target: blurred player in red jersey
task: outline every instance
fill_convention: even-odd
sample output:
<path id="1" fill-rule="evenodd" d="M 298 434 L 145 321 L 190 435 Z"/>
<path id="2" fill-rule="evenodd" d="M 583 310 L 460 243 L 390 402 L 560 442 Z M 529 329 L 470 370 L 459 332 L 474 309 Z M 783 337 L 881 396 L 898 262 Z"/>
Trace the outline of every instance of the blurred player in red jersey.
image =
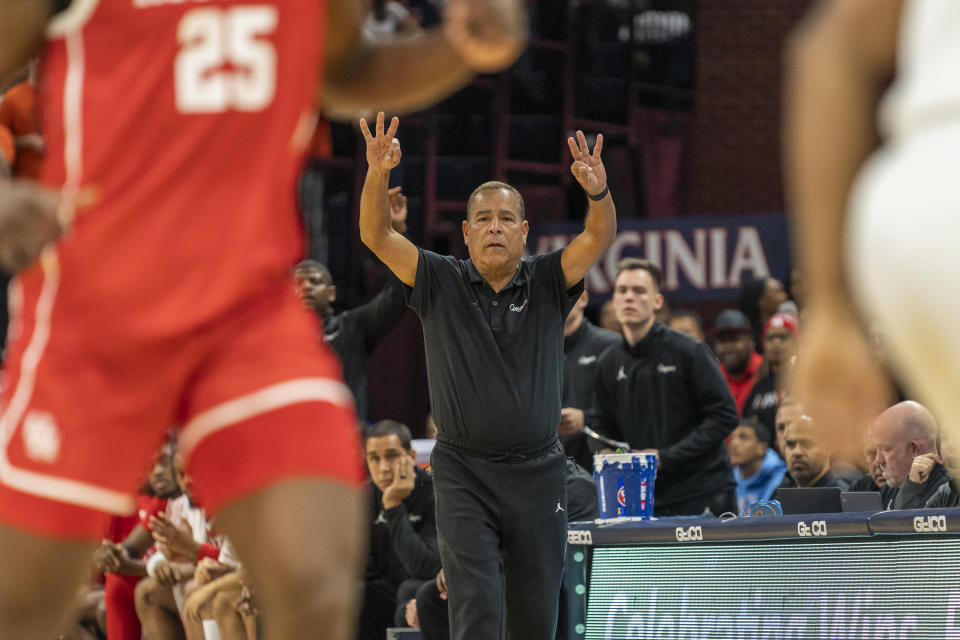
<path id="1" fill-rule="evenodd" d="M 289 286 L 289 272 L 303 248 L 294 188 L 317 100 L 328 113 L 345 116 L 378 109 L 412 110 L 436 101 L 466 83 L 478 71 L 493 71 L 511 64 L 522 49 L 527 29 L 520 0 L 449 0 L 442 28 L 415 38 L 380 45 L 362 40 L 360 3 L 352 0 L 265 0 L 257 2 L 153 0 L 0 0 L 0 84 L 25 63 L 43 40 L 41 108 L 47 155 L 40 179 L 48 191 L 22 180 L 0 184 L 0 266 L 17 274 L 10 286 L 13 314 L 4 365 L 0 433 L 0 638 L 52 638 L 111 513 L 132 512 L 134 487 L 170 423 L 180 425 L 179 440 L 199 500 L 235 544 L 257 588 L 270 639 L 347 638 L 354 621 L 355 583 L 363 553 L 360 451 L 352 402 L 335 359 L 322 345 L 315 323 Z"/>

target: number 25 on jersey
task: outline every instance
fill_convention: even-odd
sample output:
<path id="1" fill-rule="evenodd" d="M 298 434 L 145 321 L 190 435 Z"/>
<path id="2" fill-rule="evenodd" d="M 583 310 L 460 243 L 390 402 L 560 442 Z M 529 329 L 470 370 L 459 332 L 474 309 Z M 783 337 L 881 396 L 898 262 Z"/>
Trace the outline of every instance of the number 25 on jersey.
<path id="1" fill-rule="evenodd" d="M 276 88 L 277 55 L 273 45 L 267 38 L 274 33 L 277 25 L 277 11 L 275 7 L 259 5 L 235 7 L 224 9 L 210 7 L 196 8 L 184 14 L 179 23 L 177 33 L 179 49 L 175 62 L 175 88 L 177 109 L 182 113 L 219 113 L 229 111 L 258 111 L 267 107 L 273 100 Z"/>

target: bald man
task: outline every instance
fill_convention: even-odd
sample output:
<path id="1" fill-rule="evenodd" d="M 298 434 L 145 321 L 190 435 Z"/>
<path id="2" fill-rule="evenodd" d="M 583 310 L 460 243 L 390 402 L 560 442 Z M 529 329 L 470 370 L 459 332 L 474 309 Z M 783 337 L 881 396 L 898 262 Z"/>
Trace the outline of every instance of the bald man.
<path id="1" fill-rule="evenodd" d="M 949 475 L 937 457 L 937 424 L 932 414 L 922 405 L 913 401 L 905 401 L 892 406 L 879 415 L 869 427 L 868 434 L 876 445 L 876 459 L 889 487 L 894 487 L 894 492 L 885 497 L 887 509 L 922 508 L 939 487 L 949 480 Z M 916 483 L 908 478 L 914 459 L 920 456 L 928 456 L 933 463 L 925 483 Z"/>

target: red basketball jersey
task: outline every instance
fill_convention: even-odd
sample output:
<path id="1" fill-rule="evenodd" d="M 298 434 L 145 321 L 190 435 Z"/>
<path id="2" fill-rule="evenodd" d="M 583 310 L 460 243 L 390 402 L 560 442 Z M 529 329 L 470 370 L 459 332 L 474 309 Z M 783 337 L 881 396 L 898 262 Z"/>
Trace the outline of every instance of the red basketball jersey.
<path id="1" fill-rule="evenodd" d="M 68 193 L 91 189 L 96 204 L 77 213 L 71 231 L 57 244 L 60 282 L 54 311 L 71 314 L 65 324 L 89 334 L 160 337 L 183 333 L 242 307 L 245 300 L 289 283 L 289 270 L 304 250 L 295 186 L 304 150 L 310 140 L 325 21 L 324 0 L 74 0 L 70 8 L 50 23 L 50 38 L 43 61 L 41 107 L 48 152 L 41 180 Z"/>

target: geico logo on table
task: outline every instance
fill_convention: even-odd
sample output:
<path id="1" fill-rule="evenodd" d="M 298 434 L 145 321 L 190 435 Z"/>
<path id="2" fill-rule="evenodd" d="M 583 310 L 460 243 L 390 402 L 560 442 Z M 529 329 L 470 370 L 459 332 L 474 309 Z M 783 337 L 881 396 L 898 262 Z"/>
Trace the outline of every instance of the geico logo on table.
<path id="1" fill-rule="evenodd" d="M 592 545 L 592 533 L 589 531 L 568 531 L 568 544 L 573 544 Z"/>
<path id="2" fill-rule="evenodd" d="M 686 541 L 702 541 L 703 539 L 702 526 L 692 526 L 686 529 L 679 527 L 675 528 L 676 539 L 681 542 Z"/>
<path id="3" fill-rule="evenodd" d="M 946 517 L 941 515 L 942 516 L 916 516 L 913 521 L 914 528 L 916 532 L 943 532 L 947 531 Z"/>
<path id="4" fill-rule="evenodd" d="M 809 525 L 803 521 L 798 522 L 797 527 L 798 535 L 803 537 L 810 536 L 824 536 L 828 535 L 826 522 L 821 520 L 822 521 L 814 521 Z"/>

